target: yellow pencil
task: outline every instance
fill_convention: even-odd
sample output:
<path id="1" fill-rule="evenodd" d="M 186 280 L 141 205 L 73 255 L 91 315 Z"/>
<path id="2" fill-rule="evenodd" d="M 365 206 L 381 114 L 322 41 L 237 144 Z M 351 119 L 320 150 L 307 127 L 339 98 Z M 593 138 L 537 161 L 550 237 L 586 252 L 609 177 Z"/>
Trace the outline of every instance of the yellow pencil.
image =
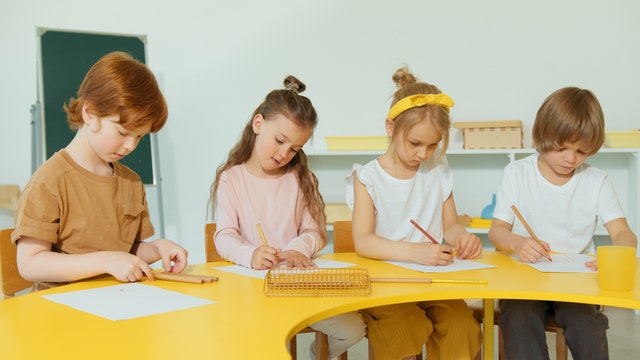
<path id="1" fill-rule="evenodd" d="M 371 282 L 401 283 L 438 283 L 461 284 L 488 284 L 488 280 L 470 280 L 448 279 L 441 279 L 419 278 L 374 278 L 370 278 Z"/>
<path id="2" fill-rule="evenodd" d="M 261 226 L 260 223 L 257 223 L 256 226 L 260 236 L 262 242 L 265 247 L 269 246 L 267 242 Z"/>

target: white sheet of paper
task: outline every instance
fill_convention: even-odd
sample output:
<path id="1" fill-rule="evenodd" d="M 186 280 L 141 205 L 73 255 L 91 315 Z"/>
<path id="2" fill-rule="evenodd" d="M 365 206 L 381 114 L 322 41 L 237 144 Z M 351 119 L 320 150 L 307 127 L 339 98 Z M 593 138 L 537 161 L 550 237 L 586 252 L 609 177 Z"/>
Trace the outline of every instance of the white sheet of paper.
<path id="1" fill-rule="evenodd" d="M 231 265 L 229 266 L 215 267 L 214 269 L 232 273 L 255 278 L 262 279 L 266 277 L 268 270 L 255 270 L 251 269 L 238 265 Z M 332 260 L 322 259 L 312 259 L 318 268 L 342 268 L 346 267 L 355 266 L 355 264 L 351 263 Z"/>
<path id="2" fill-rule="evenodd" d="M 454 262 L 446 266 L 430 266 L 407 262 L 395 261 L 384 261 L 386 262 L 395 265 L 403 267 L 409 269 L 427 273 L 435 273 L 454 272 L 468 270 L 473 270 L 491 268 L 495 268 L 496 266 L 478 262 L 470 260 L 463 260 L 455 259 Z"/>
<path id="3" fill-rule="evenodd" d="M 111 320 L 123 320 L 152 315 L 215 303 L 215 302 L 151 286 L 138 283 L 129 283 L 112 286 L 47 295 L 43 295 L 43 298 L 95 315 Z"/>
<path id="4" fill-rule="evenodd" d="M 583 273 L 595 272 L 585 266 L 585 262 L 595 260 L 595 258 L 591 256 L 583 254 L 574 254 L 564 253 L 562 254 L 550 254 L 553 261 L 549 262 L 546 258 L 541 258 L 535 263 L 528 263 L 520 261 L 515 254 L 510 254 L 511 257 L 520 262 L 543 272 L 570 273 Z"/>

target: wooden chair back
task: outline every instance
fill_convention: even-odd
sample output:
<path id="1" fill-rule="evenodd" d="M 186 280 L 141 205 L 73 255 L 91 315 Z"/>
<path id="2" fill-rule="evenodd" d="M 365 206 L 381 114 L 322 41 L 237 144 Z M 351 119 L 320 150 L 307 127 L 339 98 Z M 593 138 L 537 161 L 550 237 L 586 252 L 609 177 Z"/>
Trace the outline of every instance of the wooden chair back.
<path id="1" fill-rule="evenodd" d="M 29 288 L 33 283 L 22 278 L 18 270 L 16 258 L 17 247 L 11 242 L 11 235 L 13 228 L 0 230 L 0 273 L 4 298 L 9 298 L 15 296 L 16 293 L 22 290 Z"/>
<path id="2" fill-rule="evenodd" d="M 21 193 L 18 185 L 0 185 L 0 209 L 6 210 L 12 214 L 15 221 L 15 213 L 17 209 L 18 201 Z"/>
<path id="3" fill-rule="evenodd" d="M 206 223 L 205 226 L 205 244 L 206 262 L 224 261 L 224 259 L 219 255 L 215 246 L 214 239 L 216 228 L 216 223 Z"/>
<path id="4" fill-rule="evenodd" d="M 334 253 L 355 252 L 355 248 L 352 236 L 352 221 L 335 221 L 333 225 L 334 247 Z"/>

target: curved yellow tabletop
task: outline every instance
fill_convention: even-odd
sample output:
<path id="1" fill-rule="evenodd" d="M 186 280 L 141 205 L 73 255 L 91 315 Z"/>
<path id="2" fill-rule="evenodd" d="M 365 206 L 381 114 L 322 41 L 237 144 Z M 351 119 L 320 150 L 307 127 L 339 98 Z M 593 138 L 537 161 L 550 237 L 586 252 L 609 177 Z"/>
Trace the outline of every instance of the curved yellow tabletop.
<path id="1" fill-rule="evenodd" d="M 394 266 L 383 262 L 361 258 L 351 253 L 323 255 L 324 258 L 354 263 L 368 269 L 372 277 L 407 277 L 443 279 L 464 279 L 487 280 L 487 285 L 461 284 L 416 284 L 372 283 L 372 295 L 355 297 L 270 297 L 263 295 L 263 280 L 215 270 L 216 266 L 229 264 L 222 262 L 189 266 L 187 273 L 219 276 L 220 282 L 197 284 L 180 283 L 158 280 L 147 284 L 214 301 L 213 304 L 128 320 L 112 321 L 44 299 L 41 295 L 86 289 L 120 284 L 111 278 L 106 278 L 81 282 L 37 293 L 28 294 L 0 302 L 0 351 L 2 359 L 81 358 L 103 359 L 126 358 L 148 359 L 155 358 L 206 358 L 247 359 L 252 358 L 289 359 L 286 343 L 298 331 L 311 323 L 336 314 L 357 309 L 393 303 L 441 299 L 486 299 L 485 304 L 492 304 L 495 298 L 537 299 L 591 303 L 620 307 L 640 309 L 640 275 L 636 267 L 636 286 L 632 292 L 603 292 L 597 286 L 595 273 L 562 274 L 541 272 L 501 254 L 486 251 L 478 261 L 494 264 L 497 268 L 449 273 L 426 274 Z M 493 330 L 485 338 L 485 358 L 493 355 Z M 487 306 L 484 313 L 491 314 L 494 307 Z"/>

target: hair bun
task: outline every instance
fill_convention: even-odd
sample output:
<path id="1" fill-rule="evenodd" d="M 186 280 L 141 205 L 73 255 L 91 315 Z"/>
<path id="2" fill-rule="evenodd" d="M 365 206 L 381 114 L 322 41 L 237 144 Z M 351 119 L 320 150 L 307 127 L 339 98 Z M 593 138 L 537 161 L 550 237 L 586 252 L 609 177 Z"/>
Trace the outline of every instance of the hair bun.
<path id="1" fill-rule="evenodd" d="M 284 85 L 287 90 L 291 90 L 297 94 L 302 93 L 306 88 L 305 84 L 295 77 L 291 75 L 288 75 L 285 79 L 284 81 Z"/>
<path id="2" fill-rule="evenodd" d="M 392 78 L 396 85 L 400 88 L 410 84 L 418 82 L 418 78 L 412 74 L 408 67 L 409 66 L 405 66 L 400 68 L 393 74 Z"/>

